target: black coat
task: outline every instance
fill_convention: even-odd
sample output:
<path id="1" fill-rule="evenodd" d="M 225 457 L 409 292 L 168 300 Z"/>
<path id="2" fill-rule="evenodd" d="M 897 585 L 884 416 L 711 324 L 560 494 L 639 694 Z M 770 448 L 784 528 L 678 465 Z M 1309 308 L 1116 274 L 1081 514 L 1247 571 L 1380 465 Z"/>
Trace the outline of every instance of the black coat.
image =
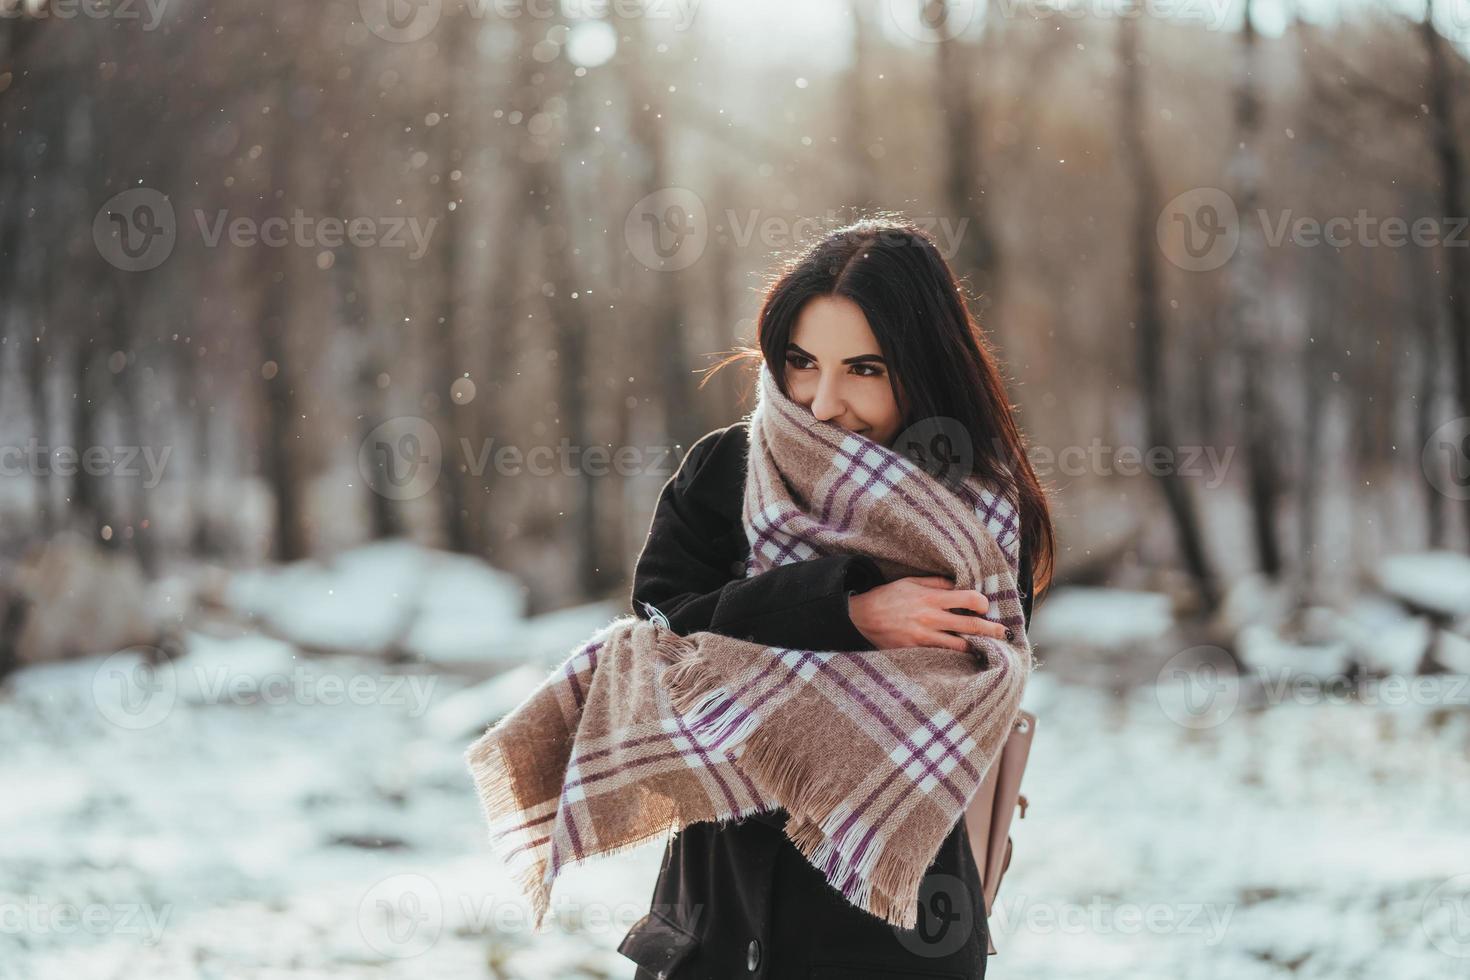
<path id="1" fill-rule="evenodd" d="M 900 930 L 850 904 L 784 835 L 785 810 L 777 810 L 723 823 L 696 822 L 672 837 L 666 850 L 649 914 L 635 924 L 617 948 L 638 965 L 637 980 L 731 980 L 889 980 L 893 978 L 980 978 L 985 972 L 987 943 L 978 869 L 961 819 L 944 842 L 922 886 L 918 929 Z M 632 611 L 644 619 L 661 613 L 679 635 L 704 630 L 784 647 L 831 650 L 869 650 L 873 647 L 853 625 L 847 611 L 848 594 L 883 584 L 882 574 L 869 557 L 837 554 L 794 562 L 745 579 L 743 563 L 750 550 L 740 520 L 749 434 L 743 421 L 700 438 L 661 492 L 648 538 L 635 569 Z M 1030 561 L 1023 553 L 1019 586 L 1028 623 L 1031 603 Z"/>

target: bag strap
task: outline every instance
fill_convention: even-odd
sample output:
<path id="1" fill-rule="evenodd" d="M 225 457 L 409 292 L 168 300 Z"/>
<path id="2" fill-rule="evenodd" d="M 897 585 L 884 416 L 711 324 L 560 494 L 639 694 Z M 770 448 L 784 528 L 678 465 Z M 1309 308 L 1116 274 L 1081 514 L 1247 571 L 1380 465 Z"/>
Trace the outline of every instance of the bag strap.
<path id="1" fill-rule="evenodd" d="M 1013 847 L 1009 832 L 1012 820 L 1018 809 L 1023 819 L 1030 802 L 1019 791 L 1036 726 L 1036 716 L 1023 710 L 1018 716 L 996 760 L 966 811 L 965 819 L 972 850 L 981 875 L 984 912 L 987 920 L 991 913 L 1000 882 L 1009 865 Z M 989 952 L 995 953 L 992 939 Z"/>

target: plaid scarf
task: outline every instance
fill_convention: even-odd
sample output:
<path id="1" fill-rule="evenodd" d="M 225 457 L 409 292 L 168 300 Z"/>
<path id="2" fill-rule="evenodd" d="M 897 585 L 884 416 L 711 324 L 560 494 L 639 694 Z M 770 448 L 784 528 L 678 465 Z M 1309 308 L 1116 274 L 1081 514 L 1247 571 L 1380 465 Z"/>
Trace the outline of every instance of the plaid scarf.
<path id="1" fill-rule="evenodd" d="M 783 649 L 704 631 L 681 637 L 659 621 L 620 616 L 578 647 L 531 696 L 471 745 L 465 754 L 489 828 L 490 839 L 530 901 L 535 931 L 541 931 L 554 880 L 563 867 L 658 838 L 698 821 L 723 821 L 782 806 L 787 810 L 786 836 L 849 902 L 899 927 L 915 928 L 921 880 L 993 764 L 1017 714 L 1032 658 L 1017 587 L 1019 520 L 1014 501 L 975 477 L 942 481 L 897 452 L 815 416 L 783 395 L 764 364 L 752 418 L 742 520 L 751 546 L 747 575 L 819 555 L 855 552 L 873 557 L 888 579 L 908 575 L 944 575 L 989 597 L 988 619 L 1010 626 L 1014 641 L 968 636 L 967 652 L 927 646 L 852 653 Z"/>

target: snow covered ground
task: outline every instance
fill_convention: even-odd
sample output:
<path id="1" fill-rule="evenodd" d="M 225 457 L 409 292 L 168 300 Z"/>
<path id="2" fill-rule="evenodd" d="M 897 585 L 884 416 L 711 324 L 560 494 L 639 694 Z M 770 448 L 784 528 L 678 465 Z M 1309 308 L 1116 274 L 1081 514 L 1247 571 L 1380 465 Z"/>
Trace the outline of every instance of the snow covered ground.
<path id="1" fill-rule="evenodd" d="M 569 872 L 558 882 L 552 930 L 532 936 L 521 900 L 489 848 L 462 755 L 483 715 L 535 677 L 508 676 L 498 694 L 445 664 L 462 658 L 466 635 L 446 626 L 447 663 L 397 662 L 352 653 L 300 652 L 283 597 L 258 580 L 241 593 L 274 609 L 269 636 L 226 619 L 198 624 L 181 659 L 150 669 L 136 653 L 23 669 L 0 687 L 0 976 L 4 980 L 331 977 L 631 977 L 632 967 L 613 947 L 647 907 L 662 848 L 651 845 Z M 1076 681 L 1062 639 L 1047 648 L 1026 697 L 1040 724 L 1025 787 L 1031 809 L 1014 828 L 1016 853 L 991 921 L 998 949 L 989 976 L 1058 980 L 1222 978 L 1459 978 L 1470 975 L 1470 692 L 1451 683 L 1397 695 L 1378 685 L 1365 705 L 1309 685 L 1215 685 L 1229 697 L 1203 711 L 1187 695 L 1219 678 L 1177 658 L 1166 624 L 1129 638 L 1130 676 L 1156 674 L 1160 684 L 1132 684 L 1119 696 Z M 586 613 L 547 622 L 504 627 L 570 649 Z M 374 611 L 377 621 L 424 636 L 421 620 Z M 336 634 L 320 617 L 309 625 L 315 651 Z M 1073 604 L 1093 617 L 1106 595 Z M 457 609 L 476 603 L 445 586 Z M 294 592 L 318 587 L 296 574 Z"/>

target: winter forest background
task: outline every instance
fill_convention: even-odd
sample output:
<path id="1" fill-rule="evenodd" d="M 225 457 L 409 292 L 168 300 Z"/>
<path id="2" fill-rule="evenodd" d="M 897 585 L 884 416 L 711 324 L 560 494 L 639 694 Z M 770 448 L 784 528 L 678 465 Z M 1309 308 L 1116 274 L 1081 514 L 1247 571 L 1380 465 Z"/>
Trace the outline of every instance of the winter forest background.
<path id="1" fill-rule="evenodd" d="M 632 977 L 615 944 L 647 907 L 662 848 L 647 846 L 564 876 L 553 931 L 531 935 L 515 890 L 488 846 L 461 752 L 595 628 L 621 612 L 657 494 L 694 438 L 748 411 L 748 376 L 726 369 L 701 388 L 699 370 L 752 335 L 763 283 L 778 261 L 859 214 L 891 210 L 925 223 L 962 277 L 1001 359 L 1059 529 L 1057 577 L 1036 605 L 1032 634 L 1040 664 L 1026 695 L 1039 723 L 1013 861 L 992 918 L 995 978 L 1464 978 L 1470 963 L 1470 228 L 1470 0 L 1056 0 L 311 0 L 0 0 L 0 854 L 0 977 Z"/>

